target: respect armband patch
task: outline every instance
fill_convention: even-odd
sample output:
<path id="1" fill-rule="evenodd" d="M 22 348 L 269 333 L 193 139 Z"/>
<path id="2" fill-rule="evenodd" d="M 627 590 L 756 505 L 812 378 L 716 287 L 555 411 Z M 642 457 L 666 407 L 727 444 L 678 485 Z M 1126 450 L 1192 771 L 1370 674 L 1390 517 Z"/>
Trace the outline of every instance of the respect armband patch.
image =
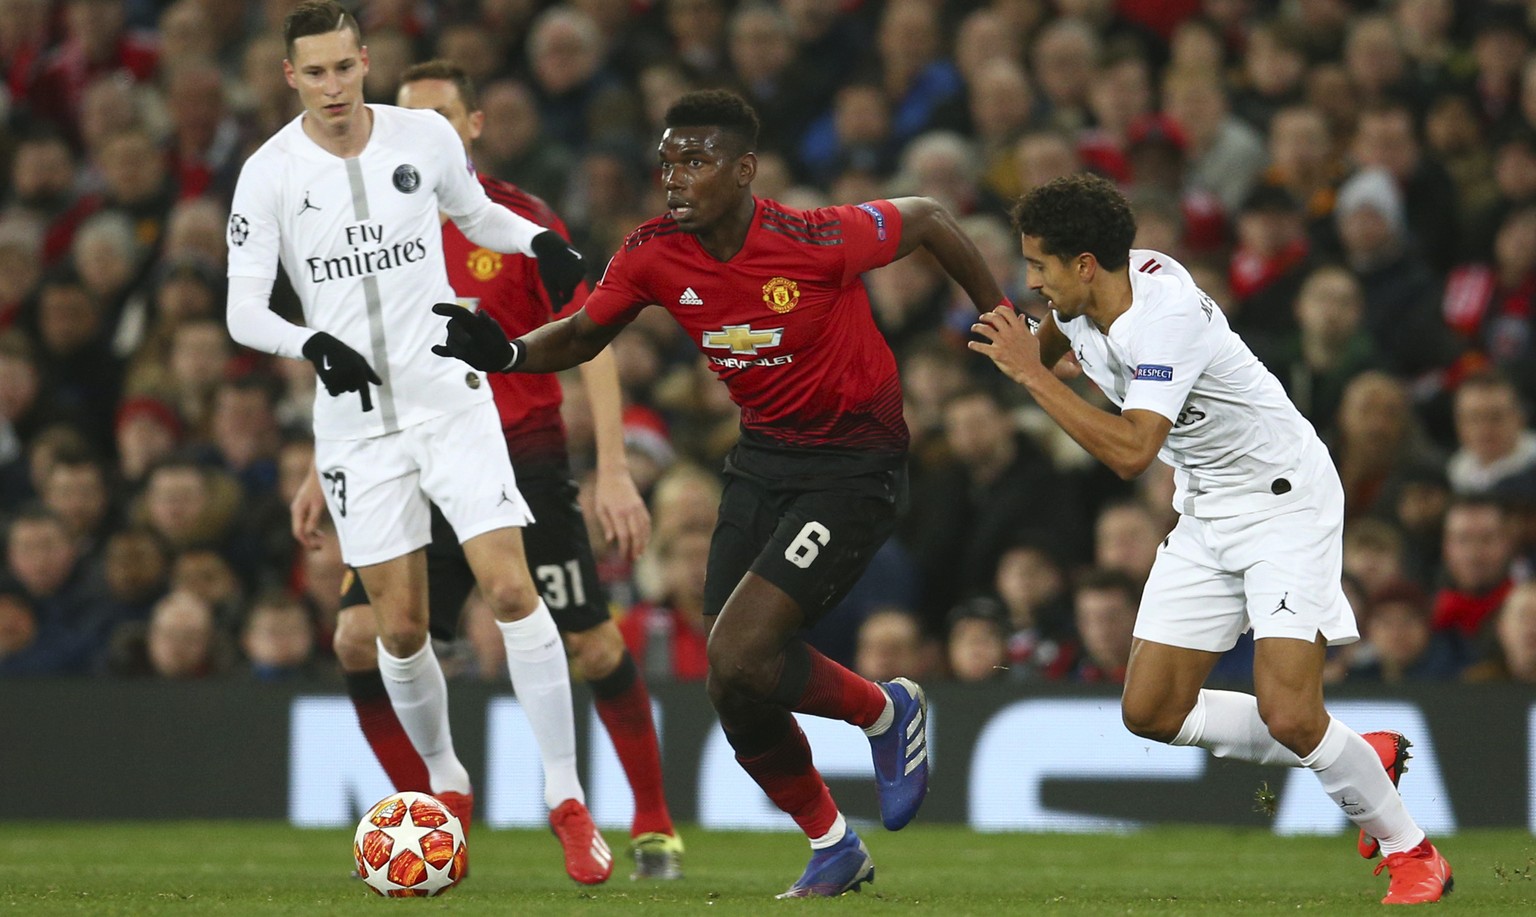
<path id="1" fill-rule="evenodd" d="M 886 240 L 886 218 L 883 212 L 877 207 L 868 203 L 861 203 L 856 206 L 871 215 L 874 220 L 876 225 L 877 239 L 882 242 Z"/>
<path id="2" fill-rule="evenodd" d="M 1161 382 L 1169 382 L 1173 380 L 1174 373 L 1172 366 L 1152 364 L 1141 364 L 1136 367 L 1134 379 Z"/>

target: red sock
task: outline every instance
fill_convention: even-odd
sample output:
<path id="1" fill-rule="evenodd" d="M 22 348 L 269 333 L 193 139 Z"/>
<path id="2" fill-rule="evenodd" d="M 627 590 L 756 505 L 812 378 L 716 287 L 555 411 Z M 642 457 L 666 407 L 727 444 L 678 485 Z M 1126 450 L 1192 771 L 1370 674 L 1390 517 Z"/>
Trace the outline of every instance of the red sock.
<path id="1" fill-rule="evenodd" d="M 806 645 L 806 651 L 809 657 L 809 675 L 804 692 L 793 707 L 795 711 L 845 721 L 861 728 L 873 725 L 885 709 L 888 697 L 877 684 L 851 671 Z"/>
<path id="2" fill-rule="evenodd" d="M 349 696 L 355 708 L 360 726 L 377 759 L 390 779 L 396 791 L 415 791 L 428 793 L 432 791 L 427 767 L 405 732 L 392 706 L 382 679 L 376 668 L 367 671 L 346 673 L 345 679 Z"/>
<path id="3" fill-rule="evenodd" d="M 664 795 L 658 742 L 653 721 L 649 694 L 630 657 L 626 652 L 619 667 L 607 677 L 592 683 L 597 711 L 609 735 L 632 790 L 635 804 L 632 825 L 632 836 L 653 832 L 672 834 L 674 830 Z"/>
<path id="4" fill-rule="evenodd" d="M 749 757 L 737 756 L 737 761 L 780 809 L 790 815 L 810 839 L 822 837 L 830 830 L 839 813 L 828 788 L 813 764 L 809 745 L 799 726 L 791 720 L 791 728 L 780 741 L 764 753 Z"/>

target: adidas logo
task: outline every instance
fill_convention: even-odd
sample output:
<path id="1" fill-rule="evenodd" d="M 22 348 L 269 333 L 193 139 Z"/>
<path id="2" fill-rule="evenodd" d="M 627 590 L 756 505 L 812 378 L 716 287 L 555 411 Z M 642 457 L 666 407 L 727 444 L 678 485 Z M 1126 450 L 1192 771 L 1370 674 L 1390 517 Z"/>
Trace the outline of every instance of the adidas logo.
<path id="1" fill-rule="evenodd" d="M 698 306 L 703 305 L 702 299 L 691 287 L 687 287 L 680 297 L 678 301 L 680 305 L 691 306 Z"/>

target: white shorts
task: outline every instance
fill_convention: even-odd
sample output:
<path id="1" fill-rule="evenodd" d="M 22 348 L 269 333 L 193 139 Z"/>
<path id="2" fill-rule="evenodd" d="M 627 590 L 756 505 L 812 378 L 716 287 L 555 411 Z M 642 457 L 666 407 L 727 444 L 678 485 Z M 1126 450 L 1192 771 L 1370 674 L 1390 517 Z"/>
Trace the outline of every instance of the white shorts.
<path id="1" fill-rule="evenodd" d="M 495 404 L 487 399 L 464 410 L 437 417 L 392 433 L 359 440 L 316 440 L 315 459 L 325 497 L 337 529 L 344 560 L 353 567 L 377 564 L 409 553 L 431 542 L 429 502 L 436 503 L 462 542 L 494 529 L 526 525 L 534 519 L 517 486 Z"/>
<path id="2" fill-rule="evenodd" d="M 1251 628 L 1255 638 L 1281 637 L 1312 641 L 1321 633 L 1330 645 L 1354 642 L 1359 639 L 1355 617 L 1341 587 L 1342 565 L 1343 493 L 1335 474 L 1314 476 L 1307 495 L 1271 515 L 1243 515 L 1210 520 L 1183 515 L 1158 553 L 1143 594 L 1134 631 L 1135 637 L 1167 645 L 1219 653 L 1230 649 L 1242 633 Z"/>

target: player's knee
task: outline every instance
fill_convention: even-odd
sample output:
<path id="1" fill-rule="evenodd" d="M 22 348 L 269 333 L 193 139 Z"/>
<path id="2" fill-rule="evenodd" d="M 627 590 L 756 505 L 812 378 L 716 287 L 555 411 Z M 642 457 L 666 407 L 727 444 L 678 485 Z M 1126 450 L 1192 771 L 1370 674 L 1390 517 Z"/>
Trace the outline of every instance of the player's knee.
<path id="1" fill-rule="evenodd" d="M 1320 715 L 1309 709 L 1286 705 L 1260 703 L 1260 716 L 1274 741 L 1304 756 L 1316 747 L 1327 727 L 1326 713 Z"/>
<path id="2" fill-rule="evenodd" d="M 617 627 L 609 621 L 588 630 L 565 634 L 574 673 L 583 680 L 589 682 L 601 679 L 612 673 L 619 665 L 626 649 L 622 636 Z"/>
<path id="3" fill-rule="evenodd" d="M 404 658 L 415 654 L 424 646 L 428 638 L 428 631 L 425 623 L 418 625 L 408 620 L 387 625 L 380 631 L 379 638 L 385 651 L 397 658 Z"/>
<path id="4" fill-rule="evenodd" d="M 1174 717 L 1152 706 L 1127 701 L 1122 703 L 1122 721 L 1127 730 L 1138 737 L 1166 744 L 1172 742 L 1179 732 L 1183 721 L 1183 716 Z"/>
<path id="5" fill-rule="evenodd" d="M 718 680 L 725 692 L 757 699 L 767 698 L 772 691 L 780 668 L 779 659 L 768 654 L 757 654 L 741 651 L 726 641 L 711 639 L 708 645 L 707 657 L 712 680 Z"/>
<path id="6" fill-rule="evenodd" d="M 374 624 L 372 610 L 366 606 L 355 606 L 344 610 L 338 617 L 336 630 L 333 636 L 333 650 L 343 671 L 348 672 L 365 671 L 377 667 L 376 629 Z"/>
<path id="7" fill-rule="evenodd" d="M 481 593 L 497 619 L 503 621 L 519 620 L 533 612 L 539 602 L 540 597 L 530 578 L 513 572 L 507 572 L 479 585 Z"/>

